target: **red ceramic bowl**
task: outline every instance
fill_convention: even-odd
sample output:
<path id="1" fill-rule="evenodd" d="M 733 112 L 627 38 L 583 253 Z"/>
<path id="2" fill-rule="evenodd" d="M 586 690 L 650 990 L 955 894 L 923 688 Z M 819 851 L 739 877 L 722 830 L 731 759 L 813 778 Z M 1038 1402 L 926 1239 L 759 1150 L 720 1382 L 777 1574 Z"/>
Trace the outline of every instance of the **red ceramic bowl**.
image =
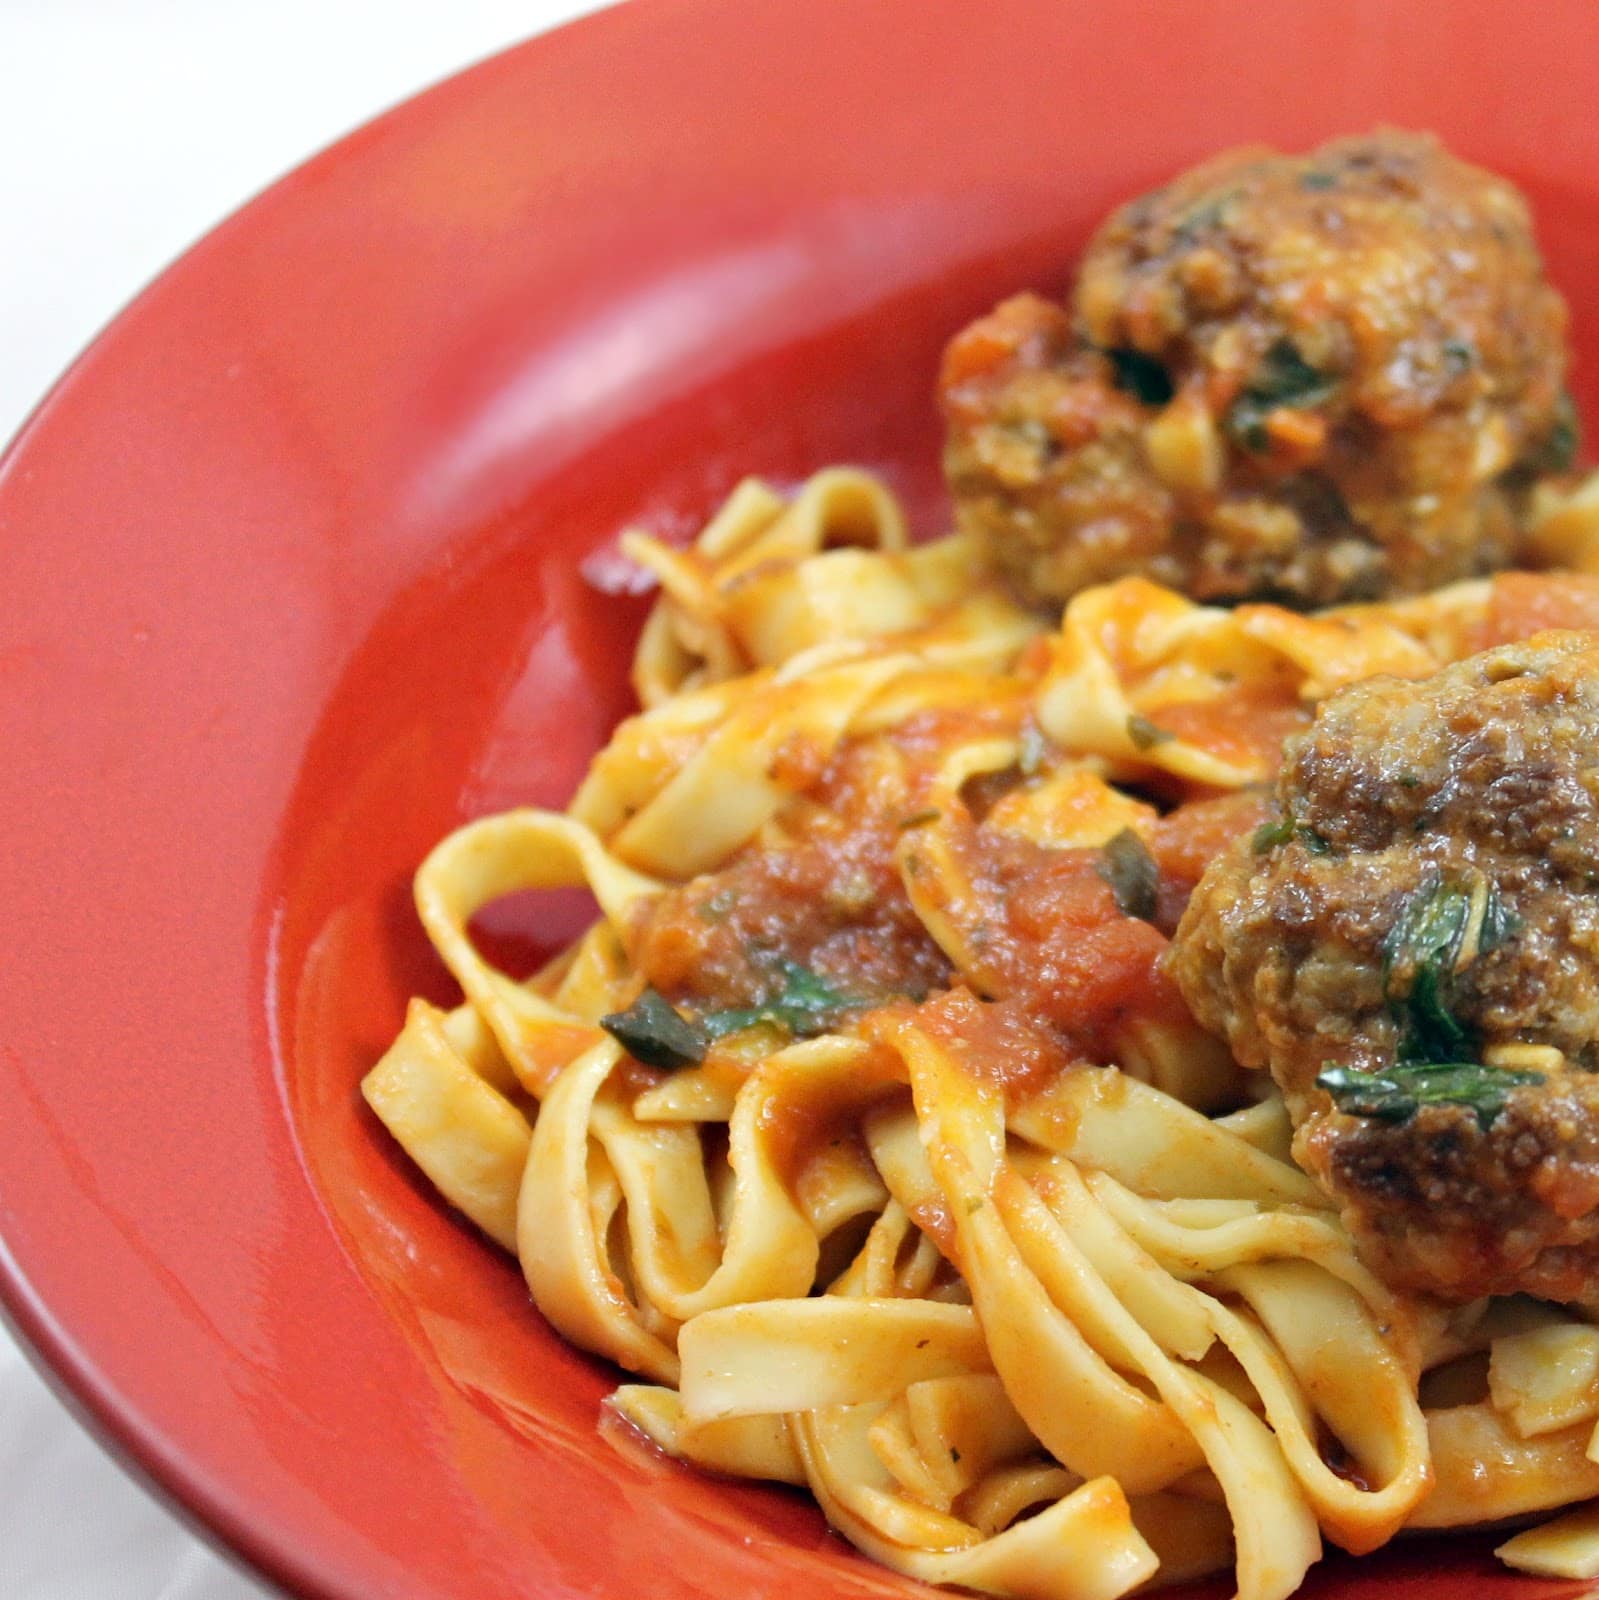
<path id="1" fill-rule="evenodd" d="M 231 1547 L 292 1591 L 326 1600 L 907 1594 L 833 1538 L 799 1496 L 717 1482 L 615 1449 L 596 1434 L 597 1401 L 616 1376 L 550 1335 L 511 1266 L 434 1202 L 362 1107 L 355 1085 L 396 1027 L 408 992 L 448 993 L 409 910 L 408 877 L 429 846 L 462 819 L 515 802 L 560 804 L 627 699 L 623 667 L 642 608 L 584 581 L 624 523 L 686 531 L 747 471 L 789 480 L 832 460 L 884 467 L 931 527 L 940 515 L 932 376 L 941 341 L 965 318 L 1015 286 L 1061 287 L 1087 230 L 1112 202 L 1227 144 L 1256 138 L 1297 146 L 1383 121 L 1435 129 L 1530 192 L 1553 274 L 1573 300 L 1578 394 L 1593 417 L 1599 388 L 1599 13 L 1583 0 L 1513 14 L 1494 0 L 1433 5 L 893 0 L 640 0 L 490 61 L 359 132 L 260 198 L 175 266 L 97 342 L 33 419 L 0 469 L 0 826 L 6 958 L 0 968 L 0 1283 L 9 1314 L 104 1436 Z M 1320 1568 L 1312 1592 L 1550 1592 L 1494 1571 L 1481 1538 Z"/>

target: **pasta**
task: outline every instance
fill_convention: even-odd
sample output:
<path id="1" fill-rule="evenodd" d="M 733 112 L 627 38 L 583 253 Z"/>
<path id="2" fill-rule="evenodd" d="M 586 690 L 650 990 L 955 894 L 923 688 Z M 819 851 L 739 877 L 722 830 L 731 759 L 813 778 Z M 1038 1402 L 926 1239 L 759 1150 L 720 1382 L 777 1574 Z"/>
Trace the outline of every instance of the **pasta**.
<path id="1" fill-rule="evenodd" d="M 661 585 L 632 669 L 642 711 L 618 727 L 565 814 L 522 810 L 474 821 L 436 847 L 415 880 L 421 922 L 465 997 L 448 1013 L 419 1000 L 363 1087 L 370 1105 L 446 1199 L 519 1260 L 539 1310 L 563 1335 L 633 1374 L 608 1405 L 670 1456 L 723 1473 L 807 1485 L 833 1527 L 874 1560 L 917 1579 L 1035 1600 L 1098 1600 L 1231 1567 L 1245 1600 L 1290 1595 L 1328 1541 L 1358 1555 L 1410 1528 L 1446 1528 L 1544 1512 L 1599 1495 L 1599 1332 L 1575 1313 L 1518 1298 L 1451 1307 L 1389 1290 L 1363 1265 L 1328 1198 L 1289 1159 L 1285 1108 L 1189 1019 L 1159 963 L 1172 917 L 1159 885 L 1193 880 L 1221 842 L 1264 820 L 1258 789 L 1318 698 L 1377 671 L 1420 677 L 1477 649 L 1525 578 L 1471 580 L 1413 599 L 1302 615 L 1265 603 L 1213 610 L 1136 576 L 1081 591 L 1053 626 L 1019 606 L 964 534 L 911 548 L 894 498 L 866 473 L 836 468 L 786 498 L 747 481 L 686 551 L 630 534 L 625 548 Z M 600 917 L 570 949 L 525 983 L 493 967 L 473 942 L 473 916 L 504 894 L 579 885 L 592 891 Z M 1586 1576 L 1599 1569 L 1592 1511 L 1514 1537 L 1503 1552 L 1529 1570 Z M 659 974 L 692 969 L 702 987 L 665 1001 Z"/>

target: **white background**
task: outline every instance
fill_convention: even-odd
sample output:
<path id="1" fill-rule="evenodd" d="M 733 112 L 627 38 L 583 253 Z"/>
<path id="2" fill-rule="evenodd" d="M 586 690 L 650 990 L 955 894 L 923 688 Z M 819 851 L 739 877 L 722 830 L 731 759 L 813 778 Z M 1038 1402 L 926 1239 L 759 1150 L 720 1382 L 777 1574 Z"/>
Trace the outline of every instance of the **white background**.
<path id="1" fill-rule="evenodd" d="M 66 0 L 0 0 L 0 442 L 9 438 L 64 366 L 144 283 L 242 201 L 333 139 L 421 87 L 529 35 L 599 6 L 597 0 Z M 122 1473 L 61 1408 L 0 1327 L 0 1596 L 5 1600 L 261 1600 L 263 1591 L 192 1538 Z"/>

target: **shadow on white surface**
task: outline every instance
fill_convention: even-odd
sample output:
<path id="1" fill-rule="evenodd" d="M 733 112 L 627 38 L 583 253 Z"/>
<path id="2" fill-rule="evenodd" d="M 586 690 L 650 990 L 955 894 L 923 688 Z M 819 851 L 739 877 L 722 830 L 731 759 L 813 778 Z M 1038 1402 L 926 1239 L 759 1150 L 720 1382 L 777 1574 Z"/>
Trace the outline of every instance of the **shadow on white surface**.
<path id="1" fill-rule="evenodd" d="M 7 1600 L 224 1600 L 265 1600 L 268 1593 L 204 1547 L 131 1481 L 64 1409 L 8 1338 L 0 1332 L 0 1591 Z"/>

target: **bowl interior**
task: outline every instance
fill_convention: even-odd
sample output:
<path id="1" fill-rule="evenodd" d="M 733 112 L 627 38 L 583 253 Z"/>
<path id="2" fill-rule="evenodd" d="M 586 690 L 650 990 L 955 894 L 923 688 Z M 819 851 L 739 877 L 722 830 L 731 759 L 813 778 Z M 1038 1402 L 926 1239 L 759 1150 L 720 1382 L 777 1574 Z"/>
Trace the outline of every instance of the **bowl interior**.
<path id="1" fill-rule="evenodd" d="M 312 1595 L 632 1595 L 646 1571 L 652 1596 L 913 1593 L 833 1540 L 802 1496 L 695 1476 L 596 1430 L 598 1401 L 618 1375 L 560 1343 L 533 1312 L 515 1266 L 437 1204 L 362 1105 L 355 1086 L 395 1032 L 408 994 L 454 999 L 410 911 L 409 877 L 430 846 L 464 819 L 515 804 L 561 805 L 629 700 L 625 672 L 646 602 L 625 590 L 614 540 L 630 524 L 686 536 L 747 472 L 787 484 L 832 461 L 883 470 L 926 532 L 943 523 L 932 379 L 942 341 L 969 316 L 1019 287 L 1064 291 L 1080 244 L 1107 207 L 1222 146 L 1257 139 L 1293 148 L 1382 121 L 1429 128 L 1527 190 L 1553 277 L 1572 301 L 1578 406 L 1599 419 L 1599 315 L 1583 294 L 1599 276 L 1599 21 L 1583 4 L 1551 5 L 1506 35 L 1496 7 L 1317 7 L 887 3 L 815 15 L 802 0 L 644 0 L 497 59 L 362 132 L 249 208 L 166 277 L 90 353 L 25 435 L 0 475 L 5 575 L 22 602 L 17 647 L 0 658 L 0 735 L 18 755 L 0 781 L 0 814 L 39 849 L 3 868 L 33 971 L 10 976 L 0 1080 L 20 1114 L 0 1136 L 7 1304 L 89 1410 L 161 1483 L 273 1574 Z M 1476 1538 L 1318 1568 L 1310 1592 L 1351 1592 L 1373 1581 L 1406 1593 L 1522 1592 Z M 509 963 L 527 967 L 581 927 L 586 908 L 573 895 L 508 905 L 491 932 Z"/>

